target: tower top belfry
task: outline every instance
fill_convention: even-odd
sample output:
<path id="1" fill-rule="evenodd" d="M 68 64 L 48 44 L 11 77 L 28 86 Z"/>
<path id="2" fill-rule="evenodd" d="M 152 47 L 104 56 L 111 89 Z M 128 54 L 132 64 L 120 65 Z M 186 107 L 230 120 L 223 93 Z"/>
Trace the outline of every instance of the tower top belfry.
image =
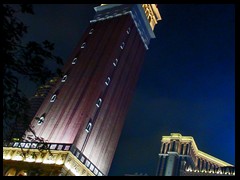
<path id="1" fill-rule="evenodd" d="M 155 38 L 154 29 L 159 20 L 162 20 L 162 18 L 156 4 L 101 4 L 101 5 L 94 8 L 96 12 L 94 19 L 90 21 L 92 23 L 97 21 L 101 21 L 117 17 L 128 14 L 130 14 L 137 28 L 146 49 L 147 49 L 151 39 Z"/>
<path id="2" fill-rule="evenodd" d="M 142 4 L 142 6 L 143 8 L 147 18 L 152 29 L 153 31 L 154 29 L 154 28 L 157 23 L 157 21 L 161 20 L 162 19 L 158 9 L 157 6 L 157 4 Z M 101 4 L 101 6 L 104 6 L 109 4 Z"/>

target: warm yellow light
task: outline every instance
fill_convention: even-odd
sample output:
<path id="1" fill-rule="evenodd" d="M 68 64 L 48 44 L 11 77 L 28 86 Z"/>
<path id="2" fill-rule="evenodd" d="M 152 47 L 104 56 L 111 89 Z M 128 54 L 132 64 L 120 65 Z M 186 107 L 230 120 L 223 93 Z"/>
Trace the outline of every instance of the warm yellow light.
<path id="1" fill-rule="evenodd" d="M 66 162 L 65 165 L 68 170 L 71 168 L 71 164 L 68 162 Z"/>
<path id="2" fill-rule="evenodd" d="M 60 165 L 64 163 L 62 159 L 61 161 L 60 159 L 55 162 L 57 163 L 55 164 Z"/>
<path id="3" fill-rule="evenodd" d="M 176 139 L 180 141 L 180 142 L 187 143 L 191 144 L 191 146 L 194 152 L 197 157 L 200 157 L 209 161 L 213 162 L 219 166 L 232 166 L 232 165 L 217 158 L 210 155 L 199 150 L 198 149 L 193 137 L 191 136 L 183 136 L 179 133 L 171 133 L 170 136 L 162 136 L 162 140 L 161 141 L 162 143 L 169 142 L 174 139 Z"/>
<path id="4" fill-rule="evenodd" d="M 23 160 L 23 157 L 21 156 L 14 156 L 13 155 L 12 160 L 20 161 Z"/>
<path id="5" fill-rule="evenodd" d="M 35 162 L 37 163 L 41 163 L 42 161 L 42 159 L 41 158 L 37 158 Z"/>
<path id="6" fill-rule="evenodd" d="M 48 160 L 46 159 L 42 162 L 45 164 L 54 164 L 54 161 L 52 160 Z"/>
<path id="7" fill-rule="evenodd" d="M 80 174 L 75 170 L 77 169 L 71 168 L 70 171 L 76 176 L 80 176 Z"/>
<path id="8" fill-rule="evenodd" d="M 24 160 L 27 162 L 34 162 L 36 160 L 34 158 L 28 157 Z"/>
<path id="9" fill-rule="evenodd" d="M 9 154 L 4 156 L 3 155 L 3 159 L 10 160 L 11 159 L 11 155 Z"/>

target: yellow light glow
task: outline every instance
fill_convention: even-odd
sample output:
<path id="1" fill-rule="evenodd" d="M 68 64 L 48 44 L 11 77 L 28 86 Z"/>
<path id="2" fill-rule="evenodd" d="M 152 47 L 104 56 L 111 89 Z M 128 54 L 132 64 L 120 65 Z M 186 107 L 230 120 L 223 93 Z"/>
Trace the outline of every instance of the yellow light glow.
<path id="1" fill-rule="evenodd" d="M 68 162 L 66 162 L 65 165 L 68 170 L 71 168 L 71 164 Z"/>
<path id="2" fill-rule="evenodd" d="M 60 159 L 55 162 L 57 163 L 55 164 L 60 165 L 64 163 L 62 159 L 61 161 Z"/>
<path id="3" fill-rule="evenodd" d="M 27 162 L 34 162 L 36 160 L 34 158 L 28 157 L 24 160 Z"/>
<path id="4" fill-rule="evenodd" d="M 21 161 L 23 160 L 23 157 L 21 156 L 14 156 L 13 155 L 12 160 Z"/>
<path id="5" fill-rule="evenodd" d="M 45 164 L 54 164 L 54 161 L 52 160 L 48 160 L 46 159 L 42 162 Z"/>
<path id="6" fill-rule="evenodd" d="M 42 159 L 41 158 L 37 158 L 35 162 L 37 163 L 41 163 L 42 161 Z"/>
<path id="7" fill-rule="evenodd" d="M 9 154 L 4 156 L 3 155 L 3 159 L 10 160 L 11 159 L 11 155 Z"/>
<path id="8" fill-rule="evenodd" d="M 75 170 L 77 169 L 71 168 L 70 170 L 75 176 L 79 176 L 80 174 Z"/>
<path id="9" fill-rule="evenodd" d="M 218 165 L 219 166 L 232 166 L 232 165 L 217 158 L 210 155 L 199 150 L 198 149 L 193 137 L 189 136 L 183 136 L 179 133 L 171 133 L 170 136 L 162 136 L 162 140 L 161 141 L 162 143 L 169 142 L 174 139 L 178 139 L 181 142 L 190 143 L 193 150 L 196 156 L 200 157 L 207 160 L 208 161 L 213 162 L 213 163 Z"/>

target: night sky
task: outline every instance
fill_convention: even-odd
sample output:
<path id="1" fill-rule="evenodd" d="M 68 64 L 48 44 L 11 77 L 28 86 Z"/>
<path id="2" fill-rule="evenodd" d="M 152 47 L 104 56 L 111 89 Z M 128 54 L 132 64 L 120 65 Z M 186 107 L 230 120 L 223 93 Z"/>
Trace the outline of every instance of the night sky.
<path id="1" fill-rule="evenodd" d="M 109 174 L 111 176 L 138 173 L 155 175 L 162 136 L 177 132 L 185 136 L 192 136 L 200 150 L 229 163 L 235 165 L 235 4 L 159 4 L 158 7 L 163 20 L 159 22 L 155 28 L 156 39 L 152 39 L 148 50 L 145 59 L 136 89 L 125 123 L 116 153 Z M 26 15 L 20 17 L 29 27 L 29 33 L 24 37 L 28 40 L 35 40 L 40 42 L 46 39 L 55 43 L 55 54 L 61 56 L 65 62 L 72 52 L 95 13 L 94 8 L 97 4 L 34 4 L 35 15 Z M 23 90 L 29 96 L 33 95 L 37 87 L 24 83 Z"/>

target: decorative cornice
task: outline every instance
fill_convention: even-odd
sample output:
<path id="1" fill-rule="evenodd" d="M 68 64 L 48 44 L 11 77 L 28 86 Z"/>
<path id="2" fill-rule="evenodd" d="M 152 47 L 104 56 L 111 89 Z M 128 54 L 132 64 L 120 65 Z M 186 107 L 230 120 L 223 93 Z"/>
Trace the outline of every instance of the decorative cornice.
<path id="1" fill-rule="evenodd" d="M 108 5 L 103 5 L 95 7 L 96 14 L 93 20 L 89 22 L 92 23 L 109 19 L 114 18 L 128 14 L 130 14 L 132 18 L 142 40 L 146 49 L 148 49 L 148 46 L 150 42 L 150 39 L 155 38 L 155 35 L 153 31 L 154 27 L 158 20 L 161 20 L 161 17 L 157 9 L 154 5 L 147 6 L 149 10 L 147 10 L 152 12 L 149 14 L 151 21 L 151 22 L 147 19 L 147 15 L 145 13 L 145 9 L 144 9 L 142 4 L 106 4 Z M 151 8 L 148 7 L 153 7 Z"/>
<path id="2" fill-rule="evenodd" d="M 199 150 L 198 149 L 193 137 L 191 136 L 183 136 L 179 133 L 171 133 L 171 135 L 169 136 L 163 136 L 161 142 L 163 143 L 168 142 L 168 143 L 172 140 L 177 140 L 183 143 L 187 143 L 191 144 L 191 148 L 192 148 L 196 156 L 199 158 L 205 159 L 205 160 L 213 163 L 221 167 L 226 166 L 234 166 L 230 164 L 217 158 L 210 155 Z"/>
<path id="3" fill-rule="evenodd" d="M 35 163 L 50 164 L 62 165 L 67 171 L 74 175 L 79 176 L 104 176 L 104 174 L 85 156 L 72 144 L 60 144 L 52 143 L 30 142 L 4 142 L 3 147 L 3 159 L 6 160 L 19 161 Z"/>

